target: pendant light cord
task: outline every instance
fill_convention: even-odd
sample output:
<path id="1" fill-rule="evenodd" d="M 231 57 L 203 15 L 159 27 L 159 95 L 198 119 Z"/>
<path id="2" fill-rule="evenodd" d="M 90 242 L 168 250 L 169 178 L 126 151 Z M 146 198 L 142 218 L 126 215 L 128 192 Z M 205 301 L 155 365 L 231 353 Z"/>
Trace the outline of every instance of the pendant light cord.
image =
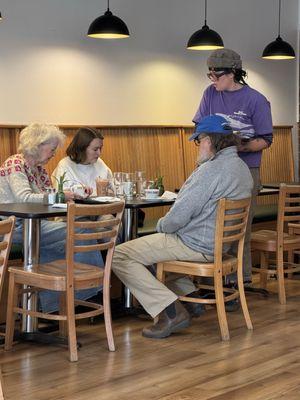
<path id="1" fill-rule="evenodd" d="M 279 0 L 279 11 L 278 26 L 278 35 L 280 38 L 280 32 L 281 28 L 280 30 L 281 20 L 281 0 Z"/>
<path id="2" fill-rule="evenodd" d="M 109 2 L 109 0 L 107 2 L 107 7 L 108 11 L 110 11 Z"/>
<path id="3" fill-rule="evenodd" d="M 207 0 L 205 0 L 205 25 L 207 25 Z"/>

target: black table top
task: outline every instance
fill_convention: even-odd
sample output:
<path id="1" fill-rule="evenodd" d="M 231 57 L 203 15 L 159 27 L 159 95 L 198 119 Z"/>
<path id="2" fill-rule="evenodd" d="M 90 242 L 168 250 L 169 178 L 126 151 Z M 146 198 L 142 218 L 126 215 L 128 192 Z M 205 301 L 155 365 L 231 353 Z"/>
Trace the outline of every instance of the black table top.
<path id="1" fill-rule="evenodd" d="M 13 215 L 19 218 L 37 219 L 42 218 L 48 218 L 61 216 L 65 216 L 67 213 L 67 209 L 54 208 L 54 207 L 42 204 L 43 203 L 31 203 L 0 203 L 0 215 L 5 216 L 9 216 Z M 170 205 L 174 204 L 174 200 L 158 199 L 150 200 L 135 199 L 131 200 L 127 200 L 125 204 L 125 208 L 129 209 L 133 209 L 155 207 Z M 91 198 L 89 202 L 88 198 L 86 201 L 80 201 L 80 203 L 89 204 L 101 204 L 98 202 L 94 202 Z"/>
<path id="2" fill-rule="evenodd" d="M 135 198 L 132 200 L 126 200 L 125 207 L 125 208 L 129 209 L 146 208 L 163 206 L 172 205 L 175 201 L 176 200 L 160 199 L 147 200 Z"/>
<path id="3" fill-rule="evenodd" d="M 135 209 L 142 208 L 157 207 L 161 206 L 172 205 L 173 204 L 175 200 L 162 199 L 158 198 L 159 199 L 148 200 L 136 198 L 135 198 L 131 200 L 126 200 L 125 204 L 125 208 L 128 209 Z M 76 203 L 87 204 L 102 204 L 97 201 L 93 200 L 93 198 L 92 197 L 84 199 L 75 201 Z"/>
<path id="4" fill-rule="evenodd" d="M 0 215 L 6 216 L 10 216 L 14 215 L 18 218 L 27 218 L 32 219 L 47 218 L 60 216 L 64 216 L 68 213 L 66 209 L 53 208 L 52 206 L 45 205 L 41 203 L 0 203 Z"/>
<path id="5" fill-rule="evenodd" d="M 262 186 L 266 188 L 272 188 L 276 189 L 275 188 L 279 189 L 280 185 L 280 183 L 278 182 L 272 182 L 270 183 L 263 183 Z M 295 181 L 293 182 L 282 182 L 285 183 L 287 185 L 300 185 L 300 182 L 295 182 Z"/>

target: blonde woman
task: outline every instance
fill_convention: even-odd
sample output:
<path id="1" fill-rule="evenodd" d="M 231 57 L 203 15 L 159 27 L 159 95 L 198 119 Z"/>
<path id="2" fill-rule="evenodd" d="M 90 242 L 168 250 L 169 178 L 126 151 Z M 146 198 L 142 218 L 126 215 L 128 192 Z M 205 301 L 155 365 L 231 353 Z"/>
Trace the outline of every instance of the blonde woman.
<path id="1" fill-rule="evenodd" d="M 64 142 L 65 136 L 61 130 L 57 127 L 52 125 L 34 123 L 22 130 L 20 134 L 18 153 L 9 157 L 0 168 L 0 203 L 20 203 L 27 202 L 42 203 L 47 189 L 51 188 L 51 181 L 44 166 L 54 155 L 57 148 Z M 41 227 L 40 256 L 40 262 L 45 263 L 57 259 L 65 258 L 66 222 L 60 222 L 41 220 Z M 45 311 L 54 311 L 58 309 L 57 296 L 47 291 L 40 293 L 41 308 Z M 84 254 L 78 254 L 77 260 L 91 263 L 100 267 L 104 265 L 100 252 L 94 252 L 94 254 L 89 256 L 89 260 L 85 260 Z M 22 220 L 17 220 L 13 238 L 13 242 L 23 244 L 23 227 Z M 81 291 L 79 298 L 87 298 L 96 294 L 97 290 L 91 290 L 87 291 Z M 75 195 L 71 192 L 65 192 L 66 200 L 72 199 Z"/>

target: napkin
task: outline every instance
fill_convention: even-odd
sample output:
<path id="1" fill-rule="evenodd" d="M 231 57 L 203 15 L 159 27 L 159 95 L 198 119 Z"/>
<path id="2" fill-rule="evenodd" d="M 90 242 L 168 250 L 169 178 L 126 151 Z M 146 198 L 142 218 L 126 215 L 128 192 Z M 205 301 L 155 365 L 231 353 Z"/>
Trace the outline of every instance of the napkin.
<path id="1" fill-rule="evenodd" d="M 117 202 L 121 201 L 121 199 L 117 197 L 105 196 L 99 196 L 97 197 L 92 197 L 91 200 L 98 202 Z"/>
<path id="2" fill-rule="evenodd" d="M 67 203 L 55 203 L 51 206 L 54 208 L 68 209 L 67 208 Z"/>
<path id="3" fill-rule="evenodd" d="M 177 198 L 177 194 L 173 192 L 169 191 L 165 191 L 161 197 L 159 198 L 164 199 L 166 199 L 170 200 L 175 199 Z"/>

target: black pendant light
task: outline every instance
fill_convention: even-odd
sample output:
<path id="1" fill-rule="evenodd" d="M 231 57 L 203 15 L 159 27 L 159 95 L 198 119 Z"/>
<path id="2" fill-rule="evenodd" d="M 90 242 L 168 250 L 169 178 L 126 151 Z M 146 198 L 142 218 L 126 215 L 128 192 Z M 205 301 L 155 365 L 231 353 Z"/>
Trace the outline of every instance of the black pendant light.
<path id="1" fill-rule="evenodd" d="M 279 13 L 278 32 L 278 36 L 275 41 L 272 42 L 266 46 L 263 52 L 262 57 L 262 58 L 267 59 L 276 60 L 291 59 L 295 58 L 295 53 L 293 47 L 288 43 L 283 40 L 280 35 L 280 30 L 281 8 L 281 0 L 279 0 Z"/>
<path id="2" fill-rule="evenodd" d="M 109 39 L 120 39 L 129 37 L 129 31 L 125 23 L 121 19 L 114 15 L 112 13 L 109 8 L 109 0 L 107 0 L 107 10 L 104 15 L 100 16 L 93 21 L 90 26 L 88 30 L 87 36 L 94 38 Z"/>
<path id="3" fill-rule="evenodd" d="M 203 27 L 199 30 L 194 33 L 190 38 L 187 44 L 187 49 L 192 50 L 212 50 L 219 49 L 224 47 L 223 41 L 220 35 L 216 31 L 212 30 L 208 27 L 206 18 L 207 16 L 207 0 L 205 0 L 205 22 Z"/>

